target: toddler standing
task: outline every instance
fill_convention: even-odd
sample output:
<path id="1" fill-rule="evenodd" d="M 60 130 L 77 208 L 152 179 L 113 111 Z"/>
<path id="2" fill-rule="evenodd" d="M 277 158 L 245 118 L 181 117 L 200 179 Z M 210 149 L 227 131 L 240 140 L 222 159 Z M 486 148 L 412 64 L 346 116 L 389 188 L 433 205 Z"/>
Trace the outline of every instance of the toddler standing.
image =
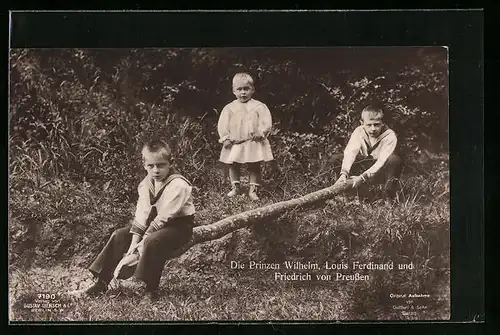
<path id="1" fill-rule="evenodd" d="M 268 138 L 272 125 L 271 113 L 265 104 L 252 98 L 255 91 L 253 78 L 247 73 L 238 73 L 233 77 L 232 86 L 236 99 L 223 108 L 218 123 L 219 142 L 223 144 L 220 156 L 220 161 L 228 165 L 232 189 L 226 196 L 231 197 L 240 193 L 240 174 L 241 164 L 247 164 L 249 172 L 249 182 L 250 186 L 248 195 L 251 200 L 258 200 L 257 189 L 261 182 L 261 162 L 274 160 Z"/>

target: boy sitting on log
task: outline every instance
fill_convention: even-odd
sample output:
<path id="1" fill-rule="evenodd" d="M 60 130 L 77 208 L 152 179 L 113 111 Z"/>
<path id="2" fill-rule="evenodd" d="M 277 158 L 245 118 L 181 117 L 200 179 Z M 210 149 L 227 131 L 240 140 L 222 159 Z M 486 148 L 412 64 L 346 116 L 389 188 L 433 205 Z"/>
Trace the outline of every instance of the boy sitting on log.
<path id="1" fill-rule="evenodd" d="M 189 242 L 193 232 L 195 208 L 193 204 L 192 185 L 181 175 L 176 173 L 171 165 L 172 153 L 167 143 L 161 140 L 154 139 L 144 145 L 142 150 L 143 162 L 147 175 L 140 184 L 138 188 L 138 199 L 135 216 L 132 225 L 115 230 L 102 250 L 89 269 L 97 279 L 95 283 L 82 292 L 91 296 L 96 296 L 105 292 L 116 268 L 124 256 L 138 252 L 140 256 L 135 272 L 135 276 L 145 282 L 145 297 L 152 302 L 158 298 L 158 288 L 162 271 L 167 259 L 174 256 L 176 252 Z"/>

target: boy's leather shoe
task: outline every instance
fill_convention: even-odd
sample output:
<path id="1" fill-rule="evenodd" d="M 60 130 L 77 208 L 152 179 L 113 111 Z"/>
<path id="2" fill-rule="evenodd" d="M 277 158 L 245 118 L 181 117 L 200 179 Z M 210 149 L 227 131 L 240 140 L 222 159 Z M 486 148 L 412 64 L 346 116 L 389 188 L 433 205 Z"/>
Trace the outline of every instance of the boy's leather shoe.
<path id="1" fill-rule="evenodd" d="M 104 293 L 107 291 L 107 287 L 108 285 L 104 282 L 100 280 L 98 280 L 86 289 L 84 291 L 85 294 L 91 296 L 96 296 Z"/>
<path id="2" fill-rule="evenodd" d="M 158 301 L 159 297 L 158 291 L 156 290 L 150 290 L 146 289 L 144 298 L 144 302 L 149 303 L 154 303 L 154 302 Z"/>

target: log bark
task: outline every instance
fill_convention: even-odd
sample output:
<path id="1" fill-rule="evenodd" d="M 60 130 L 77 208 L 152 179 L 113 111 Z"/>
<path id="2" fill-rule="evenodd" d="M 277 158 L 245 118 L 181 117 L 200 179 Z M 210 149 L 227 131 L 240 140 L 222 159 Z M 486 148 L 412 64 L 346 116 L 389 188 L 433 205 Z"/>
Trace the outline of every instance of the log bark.
<path id="1" fill-rule="evenodd" d="M 311 206 L 325 200 L 332 198 L 336 195 L 352 187 L 352 181 L 347 179 L 347 182 L 336 185 L 310 193 L 298 198 L 283 201 L 258 208 L 231 216 L 212 224 L 198 226 L 194 228 L 192 238 L 188 244 L 177 252 L 174 257 L 179 256 L 194 245 L 208 241 L 218 239 L 239 229 L 246 227 L 263 219 L 278 215 L 290 210 L 300 208 Z"/>

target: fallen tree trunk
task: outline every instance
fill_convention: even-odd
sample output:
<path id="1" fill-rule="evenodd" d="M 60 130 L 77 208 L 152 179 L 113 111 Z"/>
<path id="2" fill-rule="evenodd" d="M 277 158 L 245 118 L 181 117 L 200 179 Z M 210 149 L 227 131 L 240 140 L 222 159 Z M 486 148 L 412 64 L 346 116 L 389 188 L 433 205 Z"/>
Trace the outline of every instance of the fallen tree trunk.
<path id="1" fill-rule="evenodd" d="M 350 179 L 345 183 L 339 184 L 310 193 L 298 198 L 283 201 L 258 208 L 231 216 L 212 224 L 198 226 L 193 229 L 193 236 L 189 243 L 184 247 L 178 250 L 175 256 L 179 256 L 194 245 L 208 241 L 221 238 L 228 234 L 257 222 L 263 219 L 278 215 L 293 209 L 307 207 L 328 199 L 352 187 L 352 181 Z"/>

